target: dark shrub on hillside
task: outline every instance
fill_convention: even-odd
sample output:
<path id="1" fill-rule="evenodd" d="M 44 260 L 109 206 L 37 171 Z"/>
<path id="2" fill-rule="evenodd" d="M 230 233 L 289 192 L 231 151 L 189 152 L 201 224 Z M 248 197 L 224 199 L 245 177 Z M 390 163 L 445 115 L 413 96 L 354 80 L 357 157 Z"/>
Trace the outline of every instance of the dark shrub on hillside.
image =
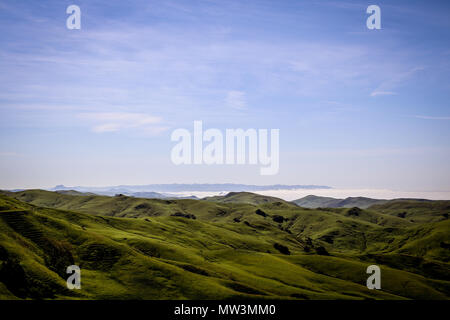
<path id="1" fill-rule="evenodd" d="M 172 216 L 177 217 L 181 217 L 189 219 L 196 219 L 196 216 L 192 214 L 186 214 L 179 212 L 177 212 L 171 215 Z"/>
<path id="2" fill-rule="evenodd" d="M 350 216 L 359 216 L 362 211 L 361 209 L 357 207 L 354 207 L 349 210 L 348 210 L 347 214 Z"/>
<path id="3" fill-rule="evenodd" d="M 273 205 L 276 206 L 283 206 L 284 204 L 284 203 L 277 201 L 278 202 L 274 202 Z"/>
<path id="4" fill-rule="evenodd" d="M 441 242 L 440 243 L 440 247 L 447 249 L 450 249 L 450 244 L 449 243 Z"/>
<path id="5" fill-rule="evenodd" d="M 402 213 L 398 213 L 397 216 L 397 217 L 401 218 L 405 218 L 406 214 L 406 212 L 400 212 Z"/>
<path id="6" fill-rule="evenodd" d="M 331 235 L 327 235 L 323 236 L 319 239 L 322 240 L 328 243 L 333 244 L 334 242 L 333 236 Z"/>
<path id="7" fill-rule="evenodd" d="M 322 246 L 318 246 L 320 247 L 315 248 L 316 253 L 319 255 L 329 256 L 329 254 L 327 250 Z"/>
<path id="8" fill-rule="evenodd" d="M 237 223 L 239 223 L 241 220 L 237 218 L 234 218 L 233 221 Z"/>
<path id="9" fill-rule="evenodd" d="M 267 214 L 263 211 L 259 209 L 258 209 L 254 212 L 257 214 L 264 217 L 267 217 Z"/>
<path id="10" fill-rule="evenodd" d="M 272 218 L 274 222 L 281 223 L 283 223 L 285 219 L 283 216 L 278 215 L 274 215 Z"/>
<path id="11" fill-rule="evenodd" d="M 150 209 L 151 207 L 150 205 L 146 203 L 141 203 L 143 204 L 140 204 L 134 207 L 135 209 L 139 210 L 146 209 Z"/>
<path id="12" fill-rule="evenodd" d="M 7 259 L 9 255 L 5 248 L 1 246 L 0 247 L 0 260 L 5 260 Z"/>
<path id="13" fill-rule="evenodd" d="M 206 276 L 209 276 L 209 273 L 207 271 L 200 268 L 196 267 L 192 265 L 183 265 L 180 267 L 189 272 L 190 272 Z"/>
<path id="14" fill-rule="evenodd" d="M 216 213 L 216 216 L 225 216 L 227 213 L 227 211 L 222 209 L 218 209 Z"/>
<path id="15" fill-rule="evenodd" d="M 290 251 L 289 251 L 288 247 L 285 246 L 281 244 L 277 243 L 276 243 L 273 245 L 275 249 L 276 249 L 281 253 L 286 255 L 290 255 Z"/>

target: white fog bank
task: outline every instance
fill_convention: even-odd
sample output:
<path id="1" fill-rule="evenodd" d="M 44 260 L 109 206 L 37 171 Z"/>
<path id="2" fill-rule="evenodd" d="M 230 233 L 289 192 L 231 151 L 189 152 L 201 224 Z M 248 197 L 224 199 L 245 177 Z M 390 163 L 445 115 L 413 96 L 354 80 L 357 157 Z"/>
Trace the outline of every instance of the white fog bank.
<path id="1" fill-rule="evenodd" d="M 403 191 L 383 189 L 336 189 L 308 189 L 286 190 L 270 190 L 254 192 L 258 194 L 276 197 L 289 201 L 295 200 L 310 195 L 338 198 L 357 197 L 365 197 L 377 199 L 413 198 L 427 199 L 432 200 L 450 200 L 450 191 Z M 224 195 L 229 192 L 217 192 L 191 191 L 189 192 L 171 192 L 171 194 L 182 196 L 189 196 L 193 195 L 199 198 L 218 195 Z"/>

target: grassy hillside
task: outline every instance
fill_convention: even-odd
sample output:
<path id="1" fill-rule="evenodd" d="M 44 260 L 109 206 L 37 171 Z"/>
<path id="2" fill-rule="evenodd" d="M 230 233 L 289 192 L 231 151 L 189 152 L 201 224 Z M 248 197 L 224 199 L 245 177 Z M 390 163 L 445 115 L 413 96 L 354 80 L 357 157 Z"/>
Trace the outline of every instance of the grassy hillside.
<path id="1" fill-rule="evenodd" d="M 431 218 L 431 222 L 413 222 L 382 211 L 345 209 L 311 210 L 280 201 L 266 202 L 258 204 L 193 200 L 165 200 L 64 194 L 39 190 L 30 190 L 14 193 L 4 192 L 0 197 L 0 299 L 24 298 L 99 299 L 226 299 L 230 298 L 291 299 L 448 299 L 450 295 L 449 249 L 450 239 L 448 220 Z M 65 268 L 73 263 L 82 268 L 82 290 L 69 291 L 65 285 Z M 369 264 L 378 264 L 382 270 L 382 290 L 368 290 L 365 285 L 367 277 L 365 270 Z M 251 196 L 245 192 L 241 197 L 246 200 Z"/>
<path id="2" fill-rule="evenodd" d="M 371 210 L 375 210 L 381 213 L 393 216 L 397 216 L 411 221 L 427 223 L 428 222 L 441 221 L 449 218 L 450 212 L 450 201 L 440 200 L 442 201 L 419 200 L 407 199 L 403 200 L 399 199 L 389 201 L 383 204 L 377 204 L 370 207 Z"/>
<path id="3" fill-rule="evenodd" d="M 381 204 L 387 202 L 387 200 L 382 200 L 363 197 L 349 197 L 345 199 L 338 199 L 330 197 L 325 197 L 310 195 L 301 198 L 293 201 L 291 201 L 299 206 L 307 208 L 348 208 L 357 207 L 365 209 L 375 204 Z"/>
<path id="4" fill-rule="evenodd" d="M 222 203 L 244 203 L 256 205 L 270 203 L 276 203 L 291 204 L 286 201 L 279 198 L 268 196 L 261 195 L 249 192 L 230 192 L 224 196 L 217 196 L 207 197 L 203 199 L 205 200 L 212 201 Z"/>

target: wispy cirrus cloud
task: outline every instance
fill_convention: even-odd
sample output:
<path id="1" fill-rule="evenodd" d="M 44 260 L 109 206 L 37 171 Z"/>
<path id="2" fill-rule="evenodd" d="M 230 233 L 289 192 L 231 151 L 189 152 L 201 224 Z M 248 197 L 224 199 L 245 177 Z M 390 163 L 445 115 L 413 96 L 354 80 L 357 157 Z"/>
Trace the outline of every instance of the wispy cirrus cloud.
<path id="1" fill-rule="evenodd" d="M 245 92 L 241 91 L 229 91 L 227 94 L 226 101 L 226 105 L 229 107 L 236 109 L 244 109 L 246 106 Z"/>
<path id="2" fill-rule="evenodd" d="M 450 117 L 446 116 L 434 116 L 418 115 L 414 115 L 416 116 L 412 116 L 415 118 L 429 120 L 450 120 Z"/>
<path id="3" fill-rule="evenodd" d="M 373 97 L 375 96 L 390 95 L 394 95 L 397 93 L 390 91 L 374 91 L 369 95 Z"/>
<path id="4" fill-rule="evenodd" d="M 404 72 L 398 73 L 393 75 L 390 79 L 384 81 L 375 89 L 370 93 L 370 96 L 373 97 L 387 95 L 396 95 L 395 89 L 402 85 L 411 78 L 418 72 L 425 69 L 422 67 L 416 67 Z"/>
<path id="5" fill-rule="evenodd" d="M 142 113 L 118 112 L 103 112 L 101 113 L 80 113 L 78 116 L 83 119 L 93 123 L 92 131 L 97 133 L 116 132 L 128 129 L 136 129 L 142 132 L 156 134 L 164 131 L 168 128 L 163 125 L 163 121 L 162 118 Z"/>

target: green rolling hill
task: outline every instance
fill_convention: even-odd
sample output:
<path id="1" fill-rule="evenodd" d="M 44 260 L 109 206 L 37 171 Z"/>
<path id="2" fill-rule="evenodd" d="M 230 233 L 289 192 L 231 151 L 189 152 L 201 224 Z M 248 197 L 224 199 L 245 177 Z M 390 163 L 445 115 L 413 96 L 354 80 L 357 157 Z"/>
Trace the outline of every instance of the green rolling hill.
<path id="1" fill-rule="evenodd" d="M 329 197 L 325 197 L 309 195 L 302 198 L 292 201 L 294 203 L 302 207 L 311 208 L 348 208 L 357 207 L 365 209 L 375 204 L 379 204 L 387 202 L 387 200 L 374 199 L 370 198 L 362 197 L 349 197 L 345 199 L 340 199 Z"/>
<path id="2" fill-rule="evenodd" d="M 370 209 L 375 210 L 383 214 L 394 216 L 396 216 L 418 222 L 423 222 L 440 221 L 443 219 L 448 219 L 450 212 L 450 201 L 441 200 L 437 201 L 406 199 L 394 199 L 396 200 L 391 200 L 383 204 L 376 204 L 371 206 Z"/>
<path id="3" fill-rule="evenodd" d="M 287 205 L 291 205 L 293 204 L 279 198 L 268 196 L 261 195 L 249 192 L 230 192 L 223 196 L 216 196 L 208 197 L 204 198 L 204 200 L 217 202 L 222 203 L 244 203 L 256 205 L 264 204 L 269 203 L 279 203 Z"/>
<path id="4" fill-rule="evenodd" d="M 105 196 L 51 192 L 39 190 L 27 190 L 18 192 L 0 192 L 0 299 L 450 299 L 450 223 L 446 211 L 450 202 L 423 206 L 407 201 L 402 204 L 380 204 L 367 209 L 349 208 L 309 209 L 278 199 L 246 193 L 234 193 L 226 197 L 203 200 L 189 200 L 146 199 L 123 196 L 109 197 Z M 72 264 L 79 265 L 82 271 L 82 290 L 68 290 L 65 285 L 65 268 Z M 382 290 L 370 290 L 365 287 L 366 269 L 369 264 L 378 264 L 382 270 Z"/>

